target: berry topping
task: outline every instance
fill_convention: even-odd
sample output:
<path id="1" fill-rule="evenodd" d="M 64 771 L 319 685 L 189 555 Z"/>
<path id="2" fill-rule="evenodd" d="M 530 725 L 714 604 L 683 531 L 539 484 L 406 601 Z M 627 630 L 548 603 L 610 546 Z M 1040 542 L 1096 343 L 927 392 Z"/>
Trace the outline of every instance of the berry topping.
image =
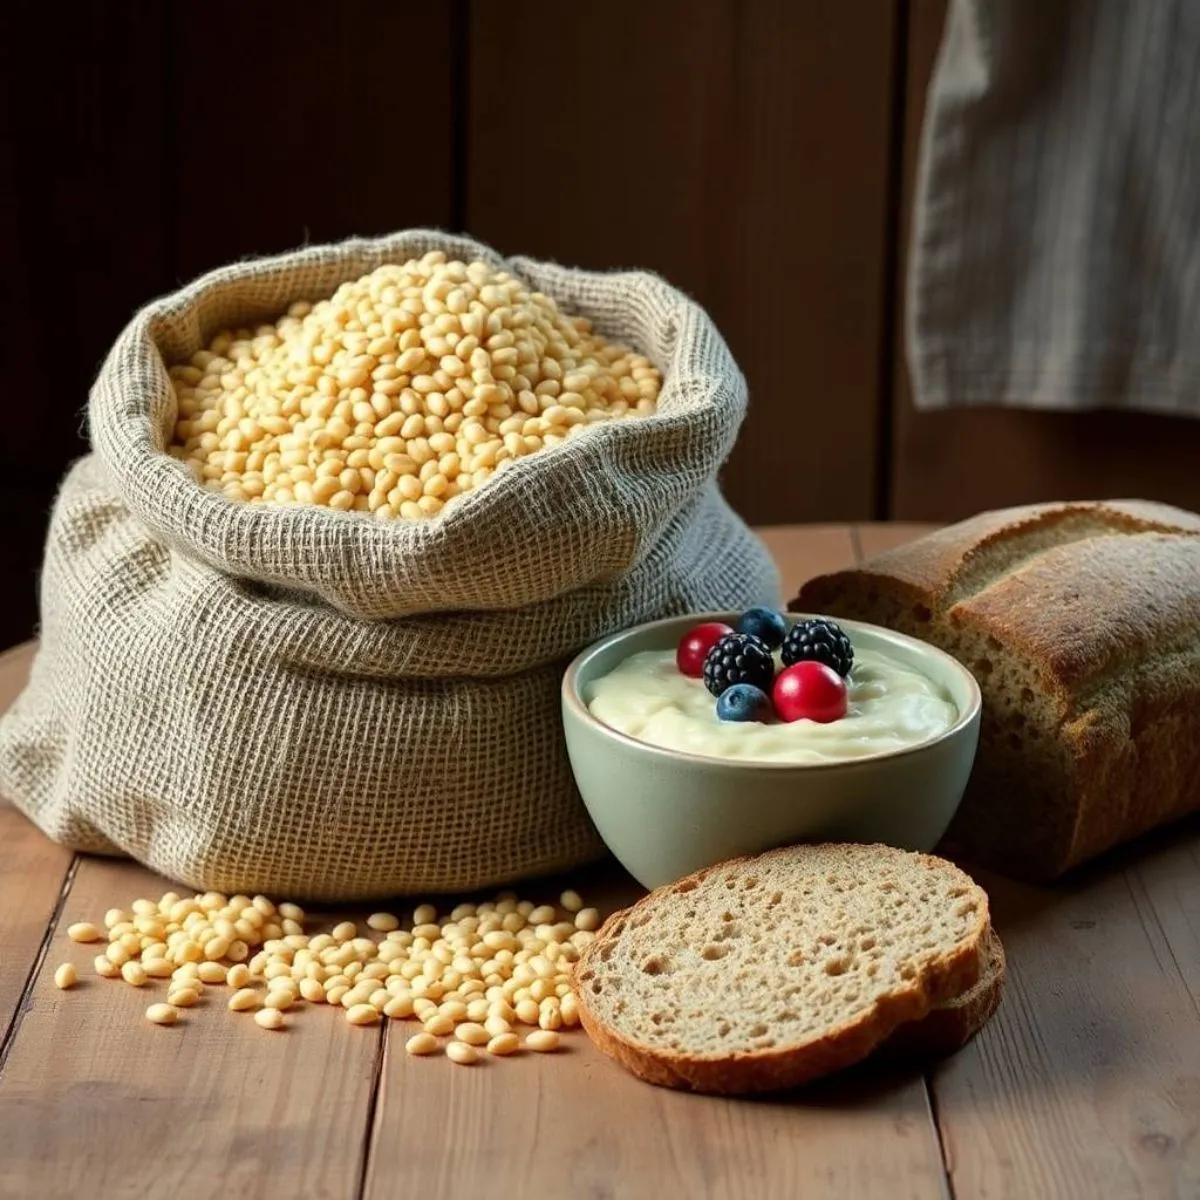
<path id="1" fill-rule="evenodd" d="M 822 662 L 811 660 L 803 660 L 785 668 L 776 678 L 773 689 L 773 701 L 777 715 L 785 722 L 807 719 L 819 723 L 829 723 L 845 717 L 848 707 L 848 688 L 844 679 L 834 670 Z"/>
<path id="2" fill-rule="evenodd" d="M 684 635 L 676 650 L 676 663 L 680 673 L 693 678 L 699 678 L 703 673 L 705 660 L 712 647 L 722 638 L 733 631 L 730 626 L 716 621 L 695 626 Z"/>
<path id="3" fill-rule="evenodd" d="M 733 685 L 722 692 L 717 701 L 716 710 L 717 717 L 722 721 L 747 722 L 764 722 L 769 720 L 772 711 L 770 699 L 766 693 L 756 686 L 743 683 Z"/>
<path id="4" fill-rule="evenodd" d="M 711 648 L 705 660 L 703 674 L 705 685 L 712 694 L 719 697 L 725 690 L 736 684 L 745 683 L 750 684 L 765 692 L 770 692 L 774 678 L 774 661 L 767 645 L 757 638 L 744 633 L 729 633 Z"/>
<path id="5" fill-rule="evenodd" d="M 781 645 L 787 633 L 787 624 L 782 614 L 766 607 L 754 607 L 744 612 L 738 623 L 738 631 L 757 637 L 773 650 Z"/>
<path id="6" fill-rule="evenodd" d="M 783 640 L 780 657 L 786 667 L 802 661 L 816 661 L 824 664 L 843 677 L 849 674 L 853 661 L 853 649 L 849 638 L 835 622 L 819 618 L 809 618 L 794 625 Z"/>

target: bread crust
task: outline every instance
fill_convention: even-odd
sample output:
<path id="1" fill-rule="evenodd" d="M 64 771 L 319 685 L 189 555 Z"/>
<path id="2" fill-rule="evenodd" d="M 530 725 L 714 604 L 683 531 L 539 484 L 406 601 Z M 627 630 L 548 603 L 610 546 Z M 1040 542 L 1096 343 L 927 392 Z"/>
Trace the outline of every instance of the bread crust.
<path id="1" fill-rule="evenodd" d="M 662 894 L 689 884 L 699 884 L 709 875 L 735 865 L 757 864 L 767 871 L 772 857 L 790 854 L 793 848 L 786 847 L 761 854 L 744 856 L 705 869 L 653 891 L 633 905 L 609 916 L 578 962 L 572 985 L 585 1031 L 597 1047 L 642 1080 L 660 1086 L 712 1094 L 735 1095 L 790 1089 L 864 1060 L 901 1025 L 921 1020 L 934 1008 L 962 994 L 977 983 L 983 962 L 981 951 L 991 930 L 987 893 L 951 863 L 930 855 L 911 854 L 912 859 L 933 870 L 952 870 L 966 879 L 977 900 L 975 927 L 953 952 L 942 954 L 929 964 L 924 975 L 884 997 L 874 1006 L 818 1038 L 794 1046 L 726 1055 L 689 1054 L 640 1043 L 609 1026 L 590 1006 L 586 982 L 588 966 L 640 911 L 654 904 Z"/>
<path id="2" fill-rule="evenodd" d="M 1024 878 L 1046 881 L 1130 838 L 1200 808 L 1200 516 L 1161 504 L 1123 500 L 1036 506 L 985 513 L 878 556 L 859 568 L 822 576 L 807 583 L 790 607 L 880 623 L 927 640 L 958 656 L 978 677 L 984 698 L 980 751 L 967 793 L 941 850 Z M 1005 690 L 1018 692 L 1027 678 L 1027 713 L 1004 711 Z M 987 647 L 978 662 L 961 649 L 968 644 Z"/>
<path id="3" fill-rule="evenodd" d="M 958 586 L 998 548 L 1023 539 L 1045 539 L 1048 546 L 1084 539 L 1100 532 L 1200 534 L 1200 515 L 1170 506 L 1135 499 L 1022 506 L 982 513 L 876 555 L 862 566 L 820 576 L 806 584 L 792 605 L 794 609 L 808 609 L 813 602 L 836 593 L 840 585 L 849 584 L 860 590 L 863 580 L 872 580 L 911 598 L 935 613 L 944 611 L 958 599 Z"/>
<path id="4" fill-rule="evenodd" d="M 877 1055 L 882 1058 L 927 1060 L 947 1057 L 963 1047 L 995 1014 L 1002 999 L 1007 967 L 1005 954 L 999 937 L 993 928 L 988 935 L 982 954 L 981 974 L 976 984 L 958 997 L 933 1009 L 921 1020 L 901 1026 L 878 1048 Z"/>

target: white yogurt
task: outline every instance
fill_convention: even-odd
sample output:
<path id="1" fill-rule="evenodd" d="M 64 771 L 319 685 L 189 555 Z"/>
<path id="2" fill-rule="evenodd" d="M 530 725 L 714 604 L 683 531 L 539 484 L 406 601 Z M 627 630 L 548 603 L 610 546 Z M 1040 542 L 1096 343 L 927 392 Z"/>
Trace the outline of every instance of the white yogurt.
<path id="1" fill-rule="evenodd" d="M 857 649 L 849 681 L 848 713 L 842 720 L 823 724 L 804 719 L 789 723 L 723 722 L 716 717 L 716 701 L 701 680 L 685 676 L 676 668 L 674 651 L 650 651 L 633 655 L 588 687 L 585 699 L 593 716 L 622 733 L 660 747 L 709 757 L 768 762 L 818 763 L 852 759 L 913 746 L 931 740 L 949 729 L 959 719 L 956 705 L 937 683 L 883 652 Z"/>

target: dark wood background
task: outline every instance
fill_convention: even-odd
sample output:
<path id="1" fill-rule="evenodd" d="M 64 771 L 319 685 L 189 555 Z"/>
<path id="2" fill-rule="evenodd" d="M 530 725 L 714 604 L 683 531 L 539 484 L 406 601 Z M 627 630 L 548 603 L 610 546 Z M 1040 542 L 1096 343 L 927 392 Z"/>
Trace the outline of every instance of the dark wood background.
<path id="1" fill-rule="evenodd" d="M 899 335 L 908 200 L 924 96 L 941 33 L 945 0 L 608 0 L 597 6 L 538 0 L 346 0 L 338 5 L 84 0 L 69 7 L 10 0 L 0 22 L 0 302 L 5 403 L 0 446 L 0 502 L 5 510 L 6 611 L 0 617 L 0 646 L 33 631 L 36 578 L 47 514 L 65 465 L 87 449 L 83 421 L 88 385 L 113 338 L 139 304 L 222 262 L 314 242 L 423 224 L 469 231 L 499 248 L 587 266 L 651 266 L 707 305 L 750 380 L 752 410 L 723 480 L 727 495 L 748 520 L 760 523 L 867 519 L 950 520 L 987 507 L 1040 499 L 1139 494 L 1200 508 L 1200 421 L 1103 413 L 1055 415 L 995 410 L 918 415 L 909 398 Z"/>

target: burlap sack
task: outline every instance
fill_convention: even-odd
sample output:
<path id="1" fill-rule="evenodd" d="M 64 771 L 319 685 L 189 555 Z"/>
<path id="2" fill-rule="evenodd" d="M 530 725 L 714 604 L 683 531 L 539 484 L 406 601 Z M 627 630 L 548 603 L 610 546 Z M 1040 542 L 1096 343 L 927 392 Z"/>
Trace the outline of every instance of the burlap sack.
<path id="1" fill-rule="evenodd" d="M 163 453 L 176 415 L 165 366 L 194 352 L 220 328 L 274 318 L 296 299 L 328 296 L 340 282 L 438 247 L 453 257 L 504 260 L 471 240 L 418 230 L 379 240 L 356 240 L 220 269 L 138 313 L 113 348 L 90 395 L 91 454 L 69 472 L 53 512 L 43 572 L 41 643 L 28 687 L 0 724 L 0 787 L 53 838 L 81 850 L 127 854 L 190 886 L 335 900 L 480 887 L 581 864 L 603 850 L 573 786 L 561 733 L 558 691 L 564 663 L 585 644 L 619 627 L 686 610 L 778 601 L 778 578 L 766 552 L 718 494 L 716 475 L 734 441 L 747 402 L 744 382 L 713 324 L 698 306 L 651 274 L 589 274 L 517 258 L 505 267 L 646 354 L 665 372 L 658 416 L 600 424 L 552 451 L 523 459 L 436 520 L 382 522 L 366 515 L 299 506 L 275 509 L 232 502 L 197 487 L 183 465 Z"/>

